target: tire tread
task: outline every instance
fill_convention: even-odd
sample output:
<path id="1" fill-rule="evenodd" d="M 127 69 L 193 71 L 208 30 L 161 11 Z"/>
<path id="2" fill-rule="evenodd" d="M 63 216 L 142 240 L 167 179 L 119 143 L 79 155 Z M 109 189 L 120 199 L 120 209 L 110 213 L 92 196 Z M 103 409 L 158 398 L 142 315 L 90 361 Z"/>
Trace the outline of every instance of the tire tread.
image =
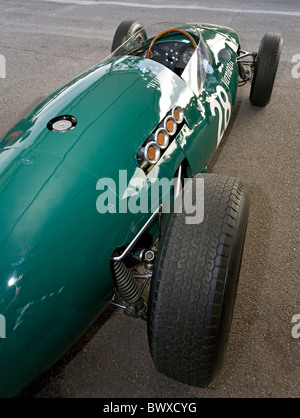
<path id="1" fill-rule="evenodd" d="M 163 249 L 158 253 L 155 271 L 156 278 L 152 281 L 149 303 L 149 314 L 148 329 L 150 350 L 156 368 L 161 372 L 174 379 L 191 385 L 203 387 L 210 383 L 214 374 L 215 359 L 218 342 L 218 331 L 223 303 L 226 273 L 228 266 L 233 237 L 238 215 L 237 211 L 240 207 L 245 198 L 245 192 L 240 182 L 233 178 L 225 176 L 205 175 L 205 209 L 204 220 L 201 224 L 193 225 L 185 225 L 185 217 L 180 214 L 171 214 L 166 234 L 163 238 Z M 234 207 L 233 216 L 228 215 Z"/>
<path id="2" fill-rule="evenodd" d="M 273 33 L 267 33 L 262 39 L 258 53 L 256 66 L 252 83 L 250 94 L 250 101 L 253 106 L 264 107 L 269 103 L 271 96 L 279 62 L 282 48 L 282 38 L 281 34 Z"/>

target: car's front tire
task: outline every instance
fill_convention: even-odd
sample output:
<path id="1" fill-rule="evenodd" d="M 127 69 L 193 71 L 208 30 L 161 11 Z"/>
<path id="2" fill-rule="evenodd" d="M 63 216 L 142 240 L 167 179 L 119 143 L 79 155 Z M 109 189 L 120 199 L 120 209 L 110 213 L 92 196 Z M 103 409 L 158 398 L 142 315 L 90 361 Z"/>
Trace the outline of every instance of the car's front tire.
<path id="1" fill-rule="evenodd" d="M 204 177 L 204 219 L 202 223 L 189 225 L 185 223 L 186 213 L 171 214 L 160 244 L 150 290 L 148 324 L 149 346 L 154 363 L 158 371 L 176 380 L 193 386 L 206 387 L 221 369 L 228 340 L 236 294 L 248 217 L 249 205 L 248 194 L 239 180 L 225 176 L 206 174 L 195 177 Z M 192 187 L 194 193 L 196 187 Z"/>
<path id="2" fill-rule="evenodd" d="M 262 39 L 260 45 L 255 65 L 252 83 L 250 93 L 250 101 L 253 106 L 264 107 L 269 103 L 271 96 L 276 75 L 281 53 L 283 41 L 281 34 L 273 33 L 267 33 Z"/>
<path id="3" fill-rule="evenodd" d="M 146 38 L 146 34 L 144 26 L 140 23 L 132 20 L 133 21 L 122 21 L 118 27 L 115 33 L 112 44 L 111 52 L 112 52 L 119 47 L 131 37 L 132 35 L 137 34 L 135 40 L 138 44 L 143 42 Z"/>

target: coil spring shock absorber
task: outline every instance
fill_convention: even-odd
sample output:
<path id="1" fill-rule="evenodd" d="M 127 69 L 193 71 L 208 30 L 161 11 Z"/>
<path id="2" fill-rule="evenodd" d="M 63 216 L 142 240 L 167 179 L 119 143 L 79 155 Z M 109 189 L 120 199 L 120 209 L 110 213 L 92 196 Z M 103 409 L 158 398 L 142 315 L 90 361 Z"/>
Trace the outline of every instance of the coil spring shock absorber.
<path id="1" fill-rule="evenodd" d="M 144 300 L 141 296 L 141 291 L 132 274 L 128 269 L 125 264 L 122 260 L 116 261 L 112 259 L 111 264 L 112 272 L 116 282 L 116 285 L 121 297 L 128 306 L 125 308 L 124 313 L 129 316 L 137 318 L 141 318 L 145 319 L 147 311 L 147 305 Z"/>
<path id="2" fill-rule="evenodd" d="M 159 238 L 161 235 L 161 221 L 162 205 L 159 206 L 146 222 L 138 233 L 122 253 L 120 256 L 117 251 L 113 254 L 110 261 L 112 274 L 115 280 L 116 286 L 120 294 L 124 301 L 128 306 L 126 306 L 124 312 L 129 316 L 146 319 L 147 305 L 141 295 L 142 295 L 143 289 L 141 290 L 137 284 L 135 279 L 122 260 L 126 255 L 136 259 L 136 256 L 132 253 L 134 246 L 138 240 L 157 216 L 159 216 Z M 148 270 L 152 270 L 154 265 L 154 260 L 155 256 L 153 251 L 142 251 L 138 257 L 138 261 L 145 261 Z"/>

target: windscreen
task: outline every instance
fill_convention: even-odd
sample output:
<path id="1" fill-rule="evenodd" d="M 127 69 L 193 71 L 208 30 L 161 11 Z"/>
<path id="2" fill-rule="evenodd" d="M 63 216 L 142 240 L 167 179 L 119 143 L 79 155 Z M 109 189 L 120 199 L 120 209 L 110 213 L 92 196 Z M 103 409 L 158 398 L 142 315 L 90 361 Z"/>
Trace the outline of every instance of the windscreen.
<path id="1" fill-rule="evenodd" d="M 121 45 L 106 58 L 110 59 L 114 57 L 128 55 L 138 55 L 143 51 L 147 49 L 150 44 L 152 39 L 160 33 L 169 29 L 180 29 L 186 31 L 195 38 L 197 47 L 181 75 L 181 77 L 190 87 L 194 93 L 198 95 L 205 81 L 209 52 L 205 44 L 202 39 L 201 32 L 201 25 L 191 24 L 186 24 L 172 22 L 162 23 L 152 25 L 141 30 L 130 37 L 126 35 L 121 41 Z M 189 43 L 188 38 L 184 39 L 184 36 L 181 41 Z M 164 37 L 164 41 L 168 38 Z"/>

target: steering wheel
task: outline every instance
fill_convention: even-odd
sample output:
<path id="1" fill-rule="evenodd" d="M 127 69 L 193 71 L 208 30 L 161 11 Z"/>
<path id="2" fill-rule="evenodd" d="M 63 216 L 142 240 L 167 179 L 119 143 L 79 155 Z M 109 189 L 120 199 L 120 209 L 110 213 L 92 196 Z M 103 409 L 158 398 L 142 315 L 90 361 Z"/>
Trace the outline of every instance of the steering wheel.
<path id="1" fill-rule="evenodd" d="M 178 32 L 186 36 L 191 42 L 195 50 L 197 49 L 197 45 L 195 41 L 191 35 L 185 31 L 184 31 L 180 29 L 168 29 L 158 34 L 151 42 L 148 48 L 147 53 L 147 58 L 151 58 L 150 57 L 151 50 L 155 42 L 162 36 L 167 33 L 174 32 Z"/>

